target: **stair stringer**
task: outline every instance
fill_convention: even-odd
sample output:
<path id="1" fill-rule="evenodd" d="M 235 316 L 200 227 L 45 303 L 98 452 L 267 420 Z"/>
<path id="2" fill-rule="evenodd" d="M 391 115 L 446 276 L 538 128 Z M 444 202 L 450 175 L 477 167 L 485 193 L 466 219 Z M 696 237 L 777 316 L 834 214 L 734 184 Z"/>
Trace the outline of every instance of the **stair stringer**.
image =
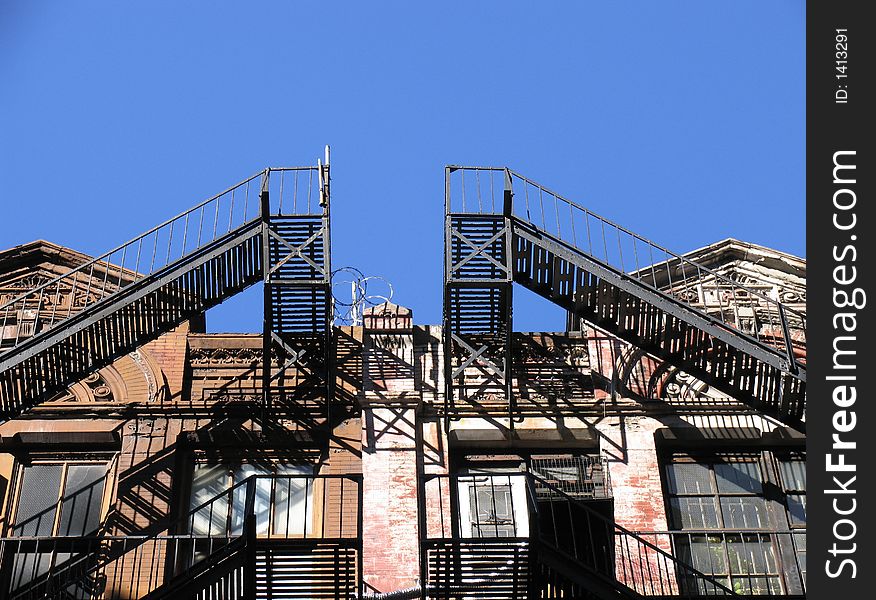
<path id="1" fill-rule="evenodd" d="M 674 300 L 665 294 L 532 227 L 515 217 L 513 221 L 515 281 L 600 329 L 618 337 L 660 360 L 668 362 L 763 413 L 801 431 L 805 431 L 805 366 L 791 364 L 786 358 L 740 331 L 734 331 L 708 315 Z M 535 283 L 527 275 L 532 263 L 523 256 L 536 248 L 548 254 L 539 260 L 548 264 L 552 273 L 562 273 L 569 287 L 560 294 L 551 283 Z M 619 307 L 628 308 L 619 299 L 622 294 L 637 300 L 639 313 L 631 317 L 638 329 L 624 329 L 618 323 L 632 315 L 628 311 L 625 315 Z M 774 403 L 763 401 L 761 395 L 776 398 Z M 714 359 L 716 355 L 723 360 L 723 364 Z M 642 336 L 643 327 L 650 331 Z M 599 312 L 599 306 L 609 308 Z"/>
<path id="2" fill-rule="evenodd" d="M 257 220 L 246 224 L 193 253 L 91 305 L 66 319 L 63 325 L 29 339 L 0 357 L 0 418 L 11 418 L 85 376 L 175 327 L 256 283 L 261 279 L 262 267 L 259 249 L 261 235 Z"/>

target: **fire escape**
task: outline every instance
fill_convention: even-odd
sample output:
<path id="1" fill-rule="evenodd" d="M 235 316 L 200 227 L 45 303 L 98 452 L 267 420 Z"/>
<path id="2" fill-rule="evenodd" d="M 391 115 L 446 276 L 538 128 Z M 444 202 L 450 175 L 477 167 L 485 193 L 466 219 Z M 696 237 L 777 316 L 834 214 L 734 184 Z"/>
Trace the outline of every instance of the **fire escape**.
<path id="1" fill-rule="evenodd" d="M 517 416 L 512 388 L 512 284 L 518 283 L 583 320 L 643 350 L 659 360 L 679 368 L 766 415 L 804 432 L 806 366 L 798 359 L 794 349 L 805 345 L 805 318 L 777 301 L 670 251 L 554 193 L 507 168 L 453 167 L 446 168 L 445 275 L 444 332 L 447 351 L 445 413 L 450 418 L 465 416 L 467 407 L 488 395 L 501 397 L 512 425 Z M 487 384 L 466 385 L 464 373 L 471 366 L 480 370 Z M 755 307 L 759 318 L 743 322 L 738 311 L 743 306 Z M 657 267 L 664 260 L 670 288 L 658 284 Z M 717 305 L 706 306 L 705 297 L 713 298 Z"/>
<path id="2" fill-rule="evenodd" d="M 516 376 L 512 297 L 515 282 L 566 310 L 572 324 L 584 322 L 642 350 L 656 360 L 686 372 L 757 411 L 801 432 L 805 430 L 805 347 L 805 317 L 772 298 L 664 248 L 506 168 L 449 166 L 445 172 L 444 352 L 445 397 L 442 415 L 449 430 L 453 419 L 477 416 L 503 418 L 510 429 L 524 416 L 515 397 Z M 427 479 L 424 495 L 450 504 L 454 522 L 432 525 L 423 546 L 424 577 L 432 598 L 621 598 L 735 595 L 732 590 L 672 553 L 670 539 L 649 539 L 625 529 L 583 499 L 574 497 L 532 472 L 515 484 L 510 476 L 496 475 L 464 484 L 526 490 L 525 499 L 509 494 L 527 523 L 503 523 L 516 533 L 480 537 L 461 531 L 462 475 Z M 488 526 L 498 524 L 495 507 L 483 514 Z"/>
<path id="3" fill-rule="evenodd" d="M 0 343 L 0 419 L 14 418 L 64 388 L 258 282 L 264 282 L 264 338 L 257 416 L 263 427 L 285 417 L 329 429 L 329 406 L 333 391 L 329 165 L 327 148 L 325 162 L 309 167 L 269 168 L 237 184 L 118 247 L 0 306 L 0 332 L 7 332 Z M 195 508 L 156 534 L 135 536 L 78 535 L 73 523 L 56 537 L 41 537 L 40 514 L 30 518 L 34 527 L 22 526 L 17 537 L 2 540 L 1 596 L 23 600 L 27 598 L 269 598 L 282 589 L 287 596 L 345 598 L 359 589 L 361 578 L 361 475 L 293 475 L 253 476 Z"/>

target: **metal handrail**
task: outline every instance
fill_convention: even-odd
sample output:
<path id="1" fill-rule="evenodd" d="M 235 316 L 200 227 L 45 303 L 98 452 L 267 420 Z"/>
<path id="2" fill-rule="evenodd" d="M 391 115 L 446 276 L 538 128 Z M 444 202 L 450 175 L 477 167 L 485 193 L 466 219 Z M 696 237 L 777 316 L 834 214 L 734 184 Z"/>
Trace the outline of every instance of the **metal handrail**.
<path id="1" fill-rule="evenodd" d="M 694 582 L 714 595 L 735 596 L 734 592 L 711 577 L 679 559 L 671 553 L 612 520 L 579 499 L 572 497 L 545 479 L 530 472 L 494 472 L 486 471 L 466 474 L 426 474 L 423 501 L 428 505 L 423 548 L 451 541 L 473 543 L 505 541 L 536 540 L 552 550 L 585 567 L 606 581 L 619 583 L 643 595 L 699 595 L 689 593 L 682 582 Z M 465 532 L 460 507 L 463 501 L 459 496 L 459 482 L 474 481 L 480 478 L 486 480 L 477 484 L 481 489 L 494 488 L 493 500 L 495 504 L 495 488 L 523 479 L 526 489 L 525 510 L 527 514 L 524 524 L 519 505 L 512 507 L 512 535 L 502 535 L 497 526 L 495 534 L 489 530 L 493 523 L 482 523 L 479 516 L 473 522 L 484 537 Z M 543 530 L 543 524 L 553 523 L 553 535 Z M 576 537 L 576 524 L 578 535 L 590 542 L 581 547 Z M 448 508 L 451 514 L 449 527 L 444 521 L 444 513 Z M 522 500 L 511 491 L 512 505 Z M 598 549 L 600 532 L 606 546 Z M 576 519 L 573 507 L 584 520 Z M 445 496 L 450 506 L 443 507 Z M 476 510 L 469 505 L 469 513 Z M 440 535 L 429 535 L 432 530 Z M 551 492 L 546 498 L 544 490 Z M 567 521 L 558 522 L 558 517 Z M 437 499 L 432 495 L 437 491 Z"/>
<path id="2" fill-rule="evenodd" d="M 23 554 L 28 554 L 31 547 L 42 552 L 51 552 L 63 549 L 87 548 L 94 561 L 83 571 L 77 561 L 75 570 L 61 569 L 40 574 L 39 581 L 54 579 L 64 581 L 60 587 L 85 586 L 111 564 L 123 560 L 132 551 L 134 562 L 147 552 L 141 548 L 151 543 L 160 549 L 159 555 L 172 554 L 179 569 L 187 570 L 208 559 L 213 549 L 220 549 L 243 536 L 262 537 L 260 517 L 265 510 L 268 514 L 267 538 L 323 540 L 341 543 L 356 542 L 361 539 L 362 491 L 362 476 L 349 474 L 316 475 L 294 474 L 289 475 L 252 475 L 189 510 L 185 515 L 161 530 L 169 533 L 120 536 L 116 535 L 62 536 L 51 537 L 39 536 L 0 538 L 0 547 L 16 549 Z M 345 525 L 343 520 L 344 510 L 342 505 L 336 535 L 327 535 L 326 522 L 328 511 L 323 510 L 320 530 L 315 532 L 309 521 L 309 515 L 318 499 L 325 506 L 329 500 L 329 484 L 324 485 L 321 499 L 310 498 L 316 481 L 340 481 L 340 490 L 335 490 L 342 504 L 354 493 L 356 506 L 356 523 Z M 274 515 L 284 487 L 277 487 L 277 481 L 304 480 L 305 500 L 302 525 L 290 532 L 291 503 L 287 500 L 287 521 L 285 529 L 275 527 Z M 266 491 L 268 486 L 269 501 L 266 508 L 256 509 L 255 499 Z M 163 560 L 151 566 L 150 581 L 165 569 Z M 206 531 L 201 531 L 194 525 L 206 510 L 208 525 Z M 222 527 L 214 527 L 214 509 L 217 504 L 216 514 L 222 517 Z M 234 505 L 243 507 L 243 514 L 233 514 Z M 348 482 L 355 487 L 345 494 L 344 482 Z M 245 494 L 235 502 L 235 497 L 242 490 Z M 157 551 L 153 550 L 148 556 L 154 560 Z M 286 492 L 291 491 L 291 485 L 286 485 Z M 258 485 L 267 481 L 270 486 Z"/>
<path id="3" fill-rule="evenodd" d="M 22 327 L 17 327 L 12 345 L 0 351 L 11 351 L 22 341 L 45 333 L 80 311 L 120 291 L 127 286 L 195 253 L 217 240 L 261 218 L 259 194 L 273 187 L 270 206 L 272 214 L 321 214 L 328 209 L 322 186 L 328 185 L 323 179 L 322 166 L 268 168 L 251 176 L 107 252 L 3 303 L 0 307 L 0 343 L 5 341 L 2 336 L 8 323 L 21 323 L 17 316 L 20 311 L 35 311 L 38 324 L 32 336 L 22 337 Z M 299 175 L 302 171 L 310 174 L 299 190 Z M 80 305 L 74 307 L 76 292 L 83 292 Z M 294 173 L 290 184 L 283 186 L 288 172 Z M 278 173 L 279 177 L 271 178 L 271 173 Z"/>
<path id="4" fill-rule="evenodd" d="M 725 573 L 730 577 L 737 580 L 744 579 L 752 587 L 752 579 L 779 578 L 784 588 L 784 593 L 805 593 L 805 569 L 800 562 L 800 550 L 798 546 L 798 537 L 806 535 L 806 528 L 781 530 L 769 529 L 743 529 L 723 528 L 721 529 L 700 529 L 636 531 L 637 535 L 644 537 L 660 537 L 671 540 L 675 553 L 679 552 L 678 544 L 680 540 L 686 540 L 691 545 L 699 541 L 694 538 L 713 538 L 718 537 L 735 542 L 734 538 L 738 538 L 743 549 L 742 554 L 747 555 L 745 548 L 750 541 L 743 538 L 756 536 L 758 543 L 767 538 L 772 547 L 775 568 L 772 572 L 752 573 L 750 564 L 745 564 L 746 573 L 732 573 L 729 557 L 720 559 L 726 562 Z M 710 541 L 706 544 L 717 544 L 721 546 L 723 542 Z M 691 557 L 695 559 L 692 552 Z"/>
<path id="5" fill-rule="evenodd" d="M 685 592 L 679 584 L 678 578 L 691 578 L 698 582 L 698 590 L 702 586 L 713 595 L 736 596 L 734 592 L 710 576 L 683 562 L 669 552 L 652 543 L 593 509 L 584 502 L 570 496 L 542 478 L 530 473 L 528 479 L 533 500 L 544 500 L 537 497 L 534 487 L 536 483 L 551 490 L 553 496 L 548 501 L 551 505 L 551 519 L 556 520 L 554 502 L 561 501 L 567 506 L 570 520 L 574 520 L 571 506 L 575 507 L 586 515 L 588 528 L 592 537 L 592 522 L 601 523 L 610 535 L 614 553 L 613 560 L 607 565 L 613 572 L 606 571 L 603 576 L 616 577 L 618 581 L 640 593 L 666 595 L 668 589 L 671 595 L 681 595 Z M 561 553 L 581 562 L 592 560 L 592 567 L 599 572 L 599 559 L 595 553 L 591 536 L 591 557 L 580 556 L 588 549 L 579 549 L 573 534 L 571 548 L 560 547 L 559 532 L 555 527 L 553 543 L 539 528 L 539 539 Z M 631 550 L 630 541 L 634 544 Z M 618 569 L 617 562 L 622 564 Z M 700 594 L 687 594 L 695 596 Z"/>
<path id="6" fill-rule="evenodd" d="M 671 294 L 675 299 L 715 318 L 736 331 L 742 331 L 736 320 L 739 304 L 749 298 L 754 298 L 767 308 L 760 317 L 766 316 L 768 328 L 762 333 L 759 327 L 745 333 L 762 344 L 787 356 L 794 371 L 798 366 L 793 350 L 794 343 L 805 345 L 806 316 L 757 290 L 741 285 L 724 275 L 653 242 L 508 168 L 500 167 L 471 167 L 452 165 L 447 170 L 446 215 L 467 214 L 500 215 L 505 208 L 500 194 L 512 192 L 511 217 L 606 264 L 661 294 Z M 717 314 L 709 313 L 705 302 L 706 290 L 717 300 Z M 657 268 L 665 267 L 669 290 L 657 285 Z M 465 172 L 473 172 L 475 179 L 474 198 L 470 188 L 467 199 Z M 462 173 L 454 195 L 452 183 L 454 171 Z M 681 269 L 681 279 L 673 281 L 672 272 Z M 800 333 L 800 340 L 789 337 L 791 329 Z M 515 180 L 523 187 L 522 194 L 514 185 Z M 799 328 L 789 320 L 789 316 L 800 322 Z M 691 291 L 696 292 L 696 298 L 689 297 Z M 613 229 L 615 239 L 609 241 Z M 502 182 L 494 181 L 501 174 Z"/>

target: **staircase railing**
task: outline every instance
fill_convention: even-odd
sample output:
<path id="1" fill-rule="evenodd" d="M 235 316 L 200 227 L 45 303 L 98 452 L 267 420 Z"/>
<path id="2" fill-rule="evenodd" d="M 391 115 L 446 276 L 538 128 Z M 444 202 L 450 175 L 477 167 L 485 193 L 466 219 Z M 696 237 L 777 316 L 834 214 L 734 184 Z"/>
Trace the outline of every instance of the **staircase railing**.
<path id="1" fill-rule="evenodd" d="M 614 598 L 619 593 L 631 596 L 661 596 L 691 598 L 705 596 L 735 596 L 731 589 L 675 554 L 668 536 L 648 539 L 619 525 L 597 507 L 606 508 L 605 503 L 582 500 L 571 496 L 551 482 L 533 473 L 484 472 L 461 475 L 427 475 L 424 483 L 423 500 L 425 538 L 422 542 L 423 580 L 434 597 L 443 597 L 449 590 L 486 589 L 492 584 L 503 586 L 530 585 L 520 579 L 533 576 L 529 564 L 514 564 L 509 557 L 516 553 L 527 560 L 548 561 L 554 571 L 567 577 L 570 583 L 590 590 L 601 589 Z"/>
<path id="2" fill-rule="evenodd" d="M 254 554 L 256 541 L 328 540 L 357 544 L 361 541 L 361 477 L 350 475 L 253 475 L 191 509 L 186 515 L 156 535 L 4 538 L 0 543 L 0 596 L 15 600 L 34 600 L 38 598 L 122 600 L 156 595 L 170 583 L 190 585 L 193 577 L 202 577 L 205 585 L 227 585 L 239 591 L 255 587 Z M 240 553 L 247 554 L 248 564 L 240 560 L 223 569 L 225 562 Z"/>
<path id="3" fill-rule="evenodd" d="M 209 246 L 214 242 L 257 220 L 261 215 L 259 197 L 262 189 L 270 189 L 271 214 L 311 214 L 320 212 L 319 166 L 269 168 L 238 183 L 109 251 L 0 305 L 0 352 L 9 353 L 25 342 L 60 326 L 72 316 L 103 301 L 114 294 Z M 26 317 L 34 326 L 25 328 L 16 326 Z M 0 371 L 7 369 L 0 354 Z"/>
<path id="4" fill-rule="evenodd" d="M 688 598 L 704 596 L 734 596 L 733 591 L 712 577 L 700 571 L 671 553 L 671 546 L 663 548 L 613 521 L 584 502 L 570 496 L 543 478 L 529 474 L 529 490 L 537 506 L 535 534 L 540 542 L 606 580 L 614 580 L 643 596 L 674 596 Z"/>
<path id="5" fill-rule="evenodd" d="M 740 595 L 804 595 L 806 574 L 806 529 L 780 531 L 764 530 L 688 530 L 681 531 L 637 531 L 636 535 L 659 545 L 671 544 L 674 554 L 686 563 L 720 581 Z M 696 581 L 685 582 L 691 589 L 696 589 Z"/>
<path id="6" fill-rule="evenodd" d="M 750 286 L 743 285 L 722 274 L 671 251 L 607 219 L 515 172 L 503 167 L 483 167 L 451 166 L 447 186 L 447 212 L 457 214 L 500 214 L 509 210 L 518 226 L 529 227 L 565 245 L 576 249 L 659 293 L 670 295 L 676 300 L 707 314 L 728 329 L 747 336 L 787 358 L 792 372 L 800 371 L 805 379 L 805 366 L 799 363 L 794 348 L 805 348 L 806 315 Z M 511 192 L 511 207 L 504 203 L 505 191 Z"/>

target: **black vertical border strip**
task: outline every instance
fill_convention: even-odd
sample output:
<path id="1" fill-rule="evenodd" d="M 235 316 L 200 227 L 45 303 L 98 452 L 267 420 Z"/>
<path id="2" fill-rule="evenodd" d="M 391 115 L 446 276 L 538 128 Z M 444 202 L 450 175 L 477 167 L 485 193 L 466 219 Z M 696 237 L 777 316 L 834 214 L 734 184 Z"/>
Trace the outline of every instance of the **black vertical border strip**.
<path id="1" fill-rule="evenodd" d="M 808 459 L 807 598 L 872 598 L 874 563 L 874 481 L 876 477 L 876 457 L 873 446 L 874 409 L 869 386 L 870 361 L 875 352 L 871 303 L 876 302 L 873 284 L 874 245 L 872 131 L 875 108 L 869 82 L 876 64 L 871 60 L 876 24 L 865 16 L 866 1 L 810 0 L 807 4 L 806 46 L 807 140 L 807 322 L 807 453 Z M 852 450 L 832 450 L 836 412 L 850 411 L 838 417 L 847 424 L 853 410 L 857 420 L 854 429 L 837 435 L 858 445 Z M 835 290 L 851 292 L 857 287 L 867 295 L 864 308 L 835 307 Z M 834 369 L 834 338 L 841 335 L 855 337 L 842 342 L 843 348 L 857 351 L 842 362 L 855 364 L 854 369 Z M 838 385 L 855 386 L 858 397 L 853 405 L 843 408 L 834 403 L 833 394 Z M 855 179 L 855 183 L 834 183 L 834 154 L 855 151 L 842 157 L 842 163 L 856 165 L 855 171 L 841 171 L 840 179 Z M 855 206 L 840 211 L 834 207 L 834 194 L 843 188 L 854 191 Z M 837 313 L 855 313 L 856 332 L 833 328 Z M 842 452 L 846 463 L 856 465 L 856 472 L 828 472 L 826 465 L 830 453 L 835 464 Z M 856 268 L 856 281 L 841 286 L 834 279 L 834 269 L 846 265 L 840 275 L 850 277 L 852 265 Z M 855 228 L 841 231 L 834 225 L 834 216 L 845 226 L 855 214 Z M 838 494 L 834 476 L 854 493 Z M 849 206 L 852 196 L 845 191 L 839 195 L 841 205 Z M 838 32 L 848 37 L 846 48 L 836 46 Z M 857 379 L 843 382 L 827 377 L 852 374 Z M 844 516 L 836 513 L 835 500 L 839 509 L 849 511 L 856 501 L 854 513 Z"/>

